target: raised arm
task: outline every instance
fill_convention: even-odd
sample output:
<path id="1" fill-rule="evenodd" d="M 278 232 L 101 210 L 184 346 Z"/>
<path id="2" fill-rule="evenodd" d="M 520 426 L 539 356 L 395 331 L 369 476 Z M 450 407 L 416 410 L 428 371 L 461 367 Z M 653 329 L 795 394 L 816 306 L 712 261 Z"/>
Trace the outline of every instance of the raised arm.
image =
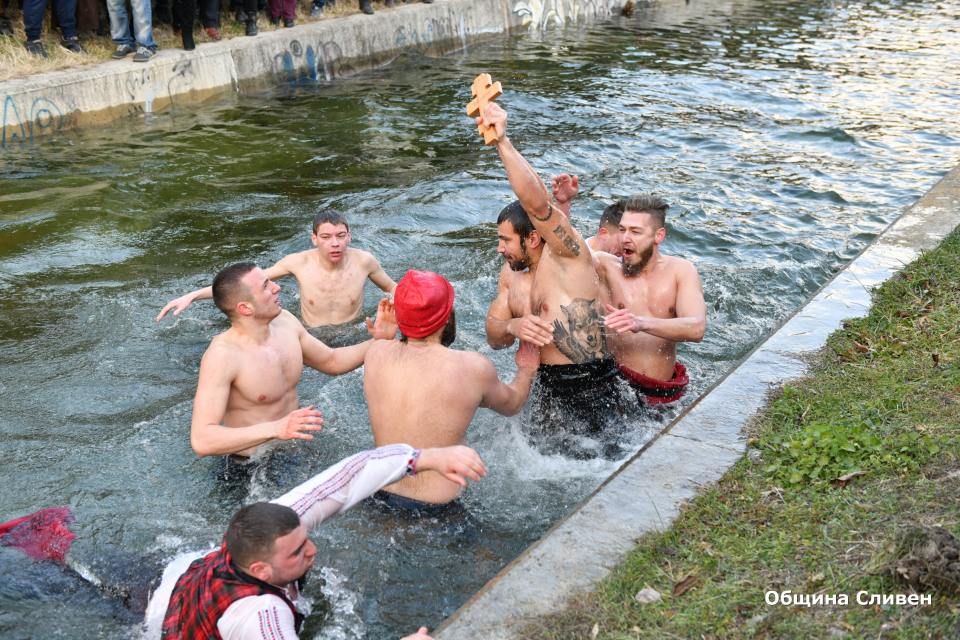
<path id="1" fill-rule="evenodd" d="M 552 177 L 552 194 L 558 208 L 569 218 L 571 209 L 572 200 L 577 194 L 579 190 L 578 176 L 572 176 L 564 173 L 559 176 Z"/>
<path id="2" fill-rule="evenodd" d="M 564 215 L 556 206 L 548 190 L 535 171 L 514 147 L 506 135 L 507 113 L 495 103 L 489 103 L 482 119 L 478 118 L 478 124 L 482 122 L 495 126 L 498 137 L 496 145 L 507 172 L 511 187 L 529 216 L 536 229 L 553 252 L 558 256 L 573 259 L 589 259 L 589 251 L 583 239 L 577 231 L 571 227 L 568 216 Z"/>
<path id="3" fill-rule="evenodd" d="M 310 408 L 295 410 L 280 420 L 243 427 L 227 427 L 222 424 L 230 394 L 232 384 L 238 373 L 237 364 L 231 353 L 226 349 L 213 345 L 202 358 L 197 390 L 194 403 L 191 427 L 191 446 L 199 457 L 214 455 L 237 453 L 274 439 L 286 440 L 293 439 L 313 439 L 312 435 L 300 431 L 320 431 L 322 422 L 321 413 Z"/>
<path id="4" fill-rule="evenodd" d="M 498 378 L 495 367 L 488 359 L 484 364 L 483 381 L 485 385 L 481 406 L 506 416 L 513 416 L 520 412 L 528 397 L 533 380 L 540 363 L 540 348 L 521 340 L 516 356 L 518 370 L 512 382 L 508 385 L 504 383 Z"/>
<path id="5" fill-rule="evenodd" d="M 208 286 L 201 289 L 196 290 L 169 302 L 163 308 L 157 317 L 158 323 L 171 309 L 175 309 L 172 315 L 177 316 L 188 308 L 194 301 L 205 299 L 212 299 L 212 286 Z M 292 273 L 290 269 L 291 261 L 295 258 L 296 254 L 282 258 L 279 262 L 265 270 L 265 272 L 270 280 L 276 280 Z"/>
<path id="6" fill-rule="evenodd" d="M 692 263 L 684 261 L 678 268 L 677 287 L 676 318 L 665 319 L 641 316 L 636 316 L 626 309 L 619 310 L 607 304 L 607 308 L 610 313 L 604 319 L 605 326 L 620 333 L 631 332 L 642 332 L 676 342 L 701 342 L 706 329 L 706 310 L 701 280 L 698 273 Z"/>

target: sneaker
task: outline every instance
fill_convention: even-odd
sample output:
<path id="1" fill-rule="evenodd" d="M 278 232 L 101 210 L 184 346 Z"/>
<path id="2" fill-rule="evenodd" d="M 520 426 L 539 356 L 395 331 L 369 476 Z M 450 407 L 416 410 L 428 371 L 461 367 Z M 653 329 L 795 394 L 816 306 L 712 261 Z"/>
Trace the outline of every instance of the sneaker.
<path id="1" fill-rule="evenodd" d="M 143 46 L 139 46 L 135 55 L 133 58 L 133 62 L 146 62 L 153 58 L 156 54 L 156 51 L 148 47 Z"/>
<path id="2" fill-rule="evenodd" d="M 208 27 L 205 29 L 207 36 L 216 41 L 221 40 L 221 35 L 216 27 Z"/>
<path id="3" fill-rule="evenodd" d="M 14 32 L 10 20 L 5 16 L 0 16 L 0 35 L 9 36 L 14 36 Z M 322 13 L 322 7 L 321 10 Z"/>
<path id="4" fill-rule="evenodd" d="M 115 51 L 111 54 L 111 58 L 116 59 L 122 59 L 134 53 L 135 53 L 136 49 L 124 44 L 120 44 Z"/>
<path id="5" fill-rule="evenodd" d="M 359 6 L 361 11 L 365 14 L 370 15 L 374 14 L 374 10 L 371 5 L 369 0 L 359 0 Z"/>
<path id="6" fill-rule="evenodd" d="M 324 15 L 324 7 L 319 5 L 314 5 L 311 10 L 310 17 L 312 19 L 318 19 Z"/>
<path id="7" fill-rule="evenodd" d="M 290 28 L 294 27 L 295 23 L 294 19 L 284 19 L 283 21 L 285 29 L 286 28 Z"/>
<path id="8" fill-rule="evenodd" d="M 277 27 L 280 25 L 281 19 L 280 17 L 272 17 L 272 15 L 269 21 L 271 25 Z"/>
<path id="9" fill-rule="evenodd" d="M 35 41 L 25 41 L 25 47 L 30 53 L 34 55 L 45 59 L 49 57 L 45 50 L 41 41 L 37 40 Z"/>
<path id="10" fill-rule="evenodd" d="M 257 21 L 257 12 L 250 12 L 247 14 L 246 29 L 246 36 L 255 36 L 258 34 Z"/>
<path id="11" fill-rule="evenodd" d="M 73 53 L 89 55 L 80 43 L 78 38 L 74 37 L 70 38 L 61 39 L 60 46 Z"/>

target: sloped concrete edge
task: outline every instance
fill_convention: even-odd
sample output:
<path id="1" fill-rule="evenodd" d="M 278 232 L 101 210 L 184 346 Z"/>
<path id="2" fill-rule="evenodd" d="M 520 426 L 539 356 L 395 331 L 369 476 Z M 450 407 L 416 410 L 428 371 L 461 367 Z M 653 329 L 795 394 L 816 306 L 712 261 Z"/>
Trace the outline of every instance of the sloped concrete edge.
<path id="1" fill-rule="evenodd" d="M 139 65 L 128 59 L 108 62 L 92 67 L 51 72 L 0 83 L 3 112 L 0 146 L 4 148 L 42 134 L 86 124 L 107 122 L 118 117 L 159 110 L 173 103 L 198 102 L 227 91 L 250 91 L 308 79 L 329 81 L 384 64 L 403 53 L 437 56 L 461 49 L 473 42 L 515 29 L 544 26 L 552 22 L 600 17 L 619 11 L 623 0 L 549 0 L 554 12 L 543 11 L 543 3 L 527 3 L 516 0 L 437 0 L 432 4 L 417 3 L 378 13 L 325 20 L 281 30 L 199 46 L 195 51 L 161 50 L 153 60 Z"/>
<path id="2" fill-rule="evenodd" d="M 925 250 L 934 249 L 942 239 L 960 225 L 960 165 L 946 175 L 748 355 L 570 513 L 488 583 L 434 632 L 436 640 L 513 640 L 530 621 L 557 611 L 573 596 L 593 589 L 597 581 L 606 576 L 645 533 L 667 529 L 679 514 L 679 504 L 693 497 L 700 488 L 716 481 L 744 454 L 746 443 L 741 430 L 762 406 L 769 390 L 808 371 L 802 355 L 820 348 L 846 318 L 866 316 L 871 304 L 870 289 L 882 283 Z"/>

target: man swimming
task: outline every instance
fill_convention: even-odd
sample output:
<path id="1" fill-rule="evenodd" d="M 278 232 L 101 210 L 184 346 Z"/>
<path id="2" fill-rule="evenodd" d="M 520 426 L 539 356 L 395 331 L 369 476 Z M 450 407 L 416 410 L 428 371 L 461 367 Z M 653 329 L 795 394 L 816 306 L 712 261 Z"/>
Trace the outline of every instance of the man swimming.
<path id="1" fill-rule="evenodd" d="M 510 385 L 500 381 L 493 363 L 482 354 L 449 349 L 456 336 L 453 288 L 447 280 L 435 273 L 409 271 L 398 284 L 395 296 L 396 319 L 403 337 L 398 341 L 379 341 L 368 351 L 364 366 L 364 389 L 376 446 L 405 442 L 417 447 L 438 447 L 464 444 L 467 429 L 478 408 L 485 407 L 507 416 L 516 415 L 525 404 L 539 361 L 539 348 L 522 341 L 516 357 L 518 371 Z M 374 498 L 390 510 L 427 515 L 439 514 L 438 506 L 455 499 L 463 486 L 438 473 L 427 472 L 388 486 Z"/>
<path id="2" fill-rule="evenodd" d="M 689 381 L 685 367 L 676 360 L 677 342 L 701 342 L 706 328 L 706 309 L 700 277 L 694 265 L 688 260 L 661 254 L 659 247 L 665 237 L 665 216 L 669 205 L 658 196 L 636 195 L 626 200 L 619 228 L 619 240 L 623 251 L 622 262 L 604 254 L 597 254 L 597 271 L 609 286 L 611 301 L 603 324 L 614 333 L 608 336 L 608 343 L 620 369 L 643 403 L 650 405 L 670 403 L 680 399 Z"/>
<path id="3" fill-rule="evenodd" d="M 298 282 L 302 322 L 309 327 L 346 323 L 358 318 L 362 311 L 366 278 L 387 293 L 392 295 L 396 286 L 373 255 L 365 251 L 349 248 L 351 234 L 345 215 L 334 209 L 324 208 L 314 218 L 311 240 L 316 248 L 286 256 L 264 271 L 272 281 L 292 274 Z M 156 318 L 158 322 L 173 308 L 175 317 L 199 299 L 210 299 L 213 294 L 210 286 L 190 293 L 168 303 Z"/>
<path id="4" fill-rule="evenodd" d="M 498 251 L 506 261 L 500 272 L 497 296 L 490 306 L 486 320 L 486 335 L 489 346 L 496 350 L 512 346 L 516 339 L 525 340 L 541 348 L 551 342 L 554 329 L 553 325 L 532 313 L 530 302 L 531 285 L 535 277 L 544 246 L 541 236 L 534 227 L 519 201 L 514 201 L 500 212 L 498 219 Z"/>
<path id="5" fill-rule="evenodd" d="M 579 233 L 571 226 L 568 216 L 559 210 L 547 189 L 534 170 L 513 146 L 506 135 L 507 113 L 492 102 L 477 122 L 495 126 L 498 139 L 496 146 L 506 169 L 511 186 L 545 244 L 531 288 L 530 296 L 532 313 L 553 326 L 552 341 L 544 346 L 541 353 L 542 364 L 537 375 L 539 390 L 532 415 L 537 423 L 534 427 L 542 432 L 598 433 L 624 413 L 616 383 L 619 376 L 615 363 L 608 353 L 601 320 L 602 302 L 599 278 L 594 268 L 590 252 Z M 576 455 L 592 455 L 584 450 Z"/>
<path id="6" fill-rule="evenodd" d="M 322 423 L 321 412 L 310 407 L 299 409 L 298 385 L 304 364 L 329 375 L 339 375 L 360 367 L 373 340 L 347 347 L 331 349 L 309 334 L 294 316 L 280 307 L 278 294 L 281 288 L 253 263 L 239 263 L 226 268 L 215 277 L 212 287 L 213 302 L 231 320 L 231 328 L 215 337 L 202 358 L 191 426 L 191 445 L 200 457 L 221 454 L 251 455 L 259 445 L 273 440 L 313 439 L 307 431 L 319 431 Z M 392 322 L 392 303 L 386 299 L 380 302 L 376 324 L 367 319 L 368 330 L 377 339 L 393 340 L 397 327 Z"/>

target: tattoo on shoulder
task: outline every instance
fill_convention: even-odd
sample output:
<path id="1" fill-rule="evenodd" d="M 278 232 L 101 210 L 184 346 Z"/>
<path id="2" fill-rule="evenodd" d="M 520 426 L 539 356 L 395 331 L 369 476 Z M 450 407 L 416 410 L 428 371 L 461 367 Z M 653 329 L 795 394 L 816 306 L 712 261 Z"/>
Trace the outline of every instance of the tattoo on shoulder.
<path id="1" fill-rule="evenodd" d="M 566 318 L 565 322 L 560 318 L 554 319 L 554 342 L 559 350 L 574 363 L 581 364 L 604 358 L 607 353 L 600 316 L 597 310 L 596 300 L 577 298 L 568 305 L 559 306 Z"/>
<path id="2" fill-rule="evenodd" d="M 553 215 L 554 211 L 554 207 L 548 204 L 548 211 L 544 217 L 539 216 L 535 214 L 530 214 L 539 221 L 544 222 L 548 221 Z"/>
<path id="3" fill-rule="evenodd" d="M 579 256 L 581 249 L 579 244 L 572 237 L 567 234 L 561 225 L 558 225 L 554 231 L 554 233 L 575 256 Z"/>

